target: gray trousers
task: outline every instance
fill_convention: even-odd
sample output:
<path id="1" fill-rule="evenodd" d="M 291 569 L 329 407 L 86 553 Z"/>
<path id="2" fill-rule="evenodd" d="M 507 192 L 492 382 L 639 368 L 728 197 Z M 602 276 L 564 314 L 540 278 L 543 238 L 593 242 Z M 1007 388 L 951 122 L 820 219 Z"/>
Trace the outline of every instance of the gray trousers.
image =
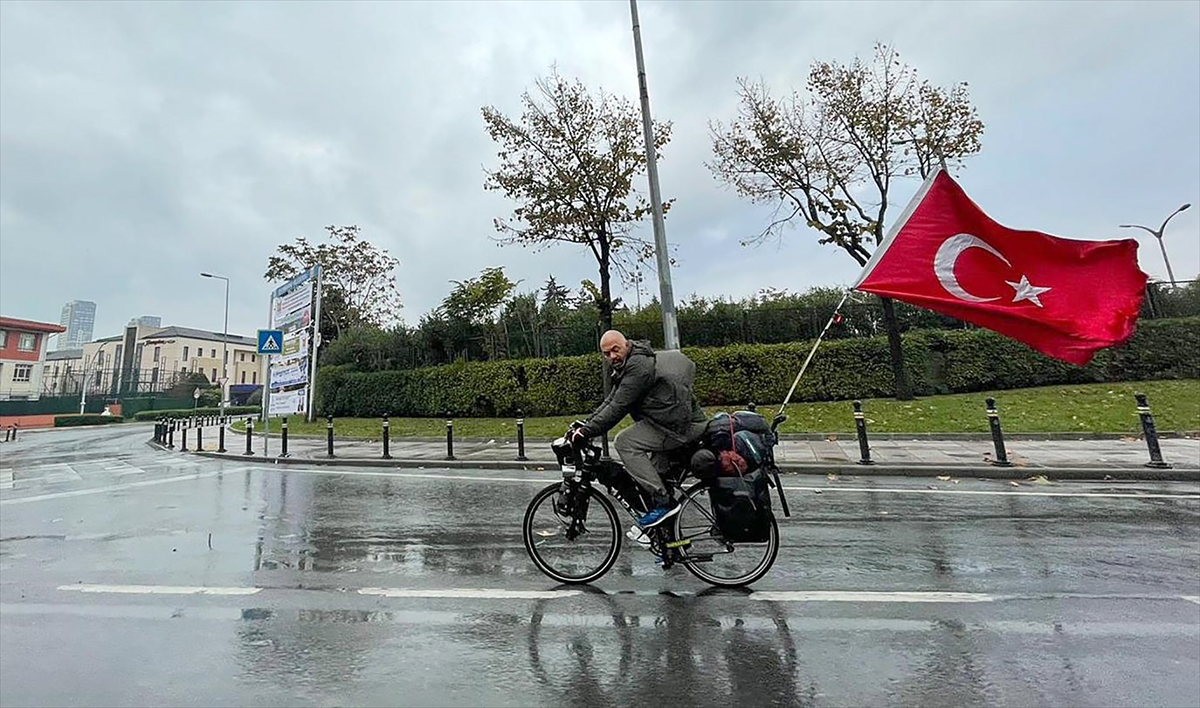
<path id="1" fill-rule="evenodd" d="M 706 427 L 706 422 L 693 422 L 686 438 L 664 428 L 648 420 L 644 419 L 617 434 L 613 445 L 628 473 L 645 489 L 658 495 L 666 492 L 662 477 L 667 470 L 667 461 L 661 453 L 679 448 L 701 437 Z"/>

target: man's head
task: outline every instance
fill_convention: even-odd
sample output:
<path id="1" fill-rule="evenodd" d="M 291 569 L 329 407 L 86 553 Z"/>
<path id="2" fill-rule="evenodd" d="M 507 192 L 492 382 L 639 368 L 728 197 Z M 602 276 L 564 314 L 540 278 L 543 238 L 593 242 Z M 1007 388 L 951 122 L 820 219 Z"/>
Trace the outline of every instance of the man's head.
<path id="1" fill-rule="evenodd" d="M 600 351 L 613 369 L 620 369 L 624 364 L 630 349 L 630 343 L 622 333 L 616 330 L 609 330 L 603 334 L 600 340 Z"/>

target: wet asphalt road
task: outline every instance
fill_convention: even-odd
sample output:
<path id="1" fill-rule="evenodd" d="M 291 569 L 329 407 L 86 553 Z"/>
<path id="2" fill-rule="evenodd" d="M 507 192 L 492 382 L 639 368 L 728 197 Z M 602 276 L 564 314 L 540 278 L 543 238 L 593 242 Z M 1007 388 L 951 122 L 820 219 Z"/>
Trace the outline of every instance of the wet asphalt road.
<path id="1" fill-rule="evenodd" d="M 613 571 L 589 590 L 557 587 L 532 567 L 520 541 L 520 521 L 529 498 L 553 473 L 312 469 L 202 460 L 148 449 L 149 428 L 28 433 L 17 444 L 0 446 L 0 705 L 29 705 L 643 705 L 1200 705 L 1200 487 L 1183 483 L 1010 485 L 1007 481 L 792 477 L 786 480 L 794 517 L 780 520 L 785 544 L 772 571 L 749 592 L 712 591 L 681 568 L 663 572 L 646 552 L 627 546 Z"/>

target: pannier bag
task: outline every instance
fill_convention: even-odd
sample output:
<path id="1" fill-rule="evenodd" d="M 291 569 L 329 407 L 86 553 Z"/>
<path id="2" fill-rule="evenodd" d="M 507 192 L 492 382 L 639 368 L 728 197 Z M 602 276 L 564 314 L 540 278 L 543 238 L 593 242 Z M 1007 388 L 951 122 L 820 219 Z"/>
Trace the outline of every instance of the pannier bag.
<path id="1" fill-rule="evenodd" d="M 765 470 L 759 469 L 740 476 L 719 476 L 712 481 L 709 491 L 711 506 L 719 530 L 726 540 L 735 543 L 761 543 L 769 540 L 772 517 L 768 477 Z"/>

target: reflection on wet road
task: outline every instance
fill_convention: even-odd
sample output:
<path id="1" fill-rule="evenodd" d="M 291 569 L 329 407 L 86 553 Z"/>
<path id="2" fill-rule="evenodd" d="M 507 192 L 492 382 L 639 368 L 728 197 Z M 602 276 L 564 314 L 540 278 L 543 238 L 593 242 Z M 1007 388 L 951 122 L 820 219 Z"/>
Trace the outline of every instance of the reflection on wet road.
<path id="1" fill-rule="evenodd" d="M 781 524 L 784 544 L 774 570 L 750 591 L 712 591 L 679 568 L 664 573 L 646 552 L 627 546 L 613 571 L 592 588 L 558 587 L 531 567 L 518 530 L 525 504 L 550 473 L 298 470 L 261 464 L 181 463 L 181 456 L 152 452 L 126 432 L 80 431 L 5 450 L 1 467 L 13 469 L 14 487 L 0 492 L 0 703 L 7 705 L 627 705 L 648 702 L 672 705 L 1200 705 L 1200 498 L 1195 485 L 1023 485 L 965 479 L 947 495 L 918 479 L 788 479 L 794 516 Z"/>

